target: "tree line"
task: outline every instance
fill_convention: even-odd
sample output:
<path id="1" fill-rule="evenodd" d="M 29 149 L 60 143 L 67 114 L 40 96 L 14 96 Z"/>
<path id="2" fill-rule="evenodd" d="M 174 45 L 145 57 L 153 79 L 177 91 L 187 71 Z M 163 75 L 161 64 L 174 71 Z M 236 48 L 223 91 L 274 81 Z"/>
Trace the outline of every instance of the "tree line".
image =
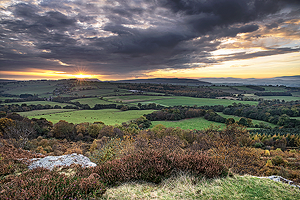
<path id="1" fill-rule="evenodd" d="M 156 84 L 152 84 L 146 83 L 148 84 L 144 84 L 140 83 L 142 84 L 123 84 L 118 86 L 119 88 L 131 90 L 137 90 L 151 92 L 164 93 L 168 95 L 170 94 L 178 96 L 184 96 L 202 98 L 212 98 L 224 96 L 232 96 L 230 93 L 226 92 L 219 91 L 215 91 L 209 88 L 205 87 L 195 87 L 179 85 Z"/>

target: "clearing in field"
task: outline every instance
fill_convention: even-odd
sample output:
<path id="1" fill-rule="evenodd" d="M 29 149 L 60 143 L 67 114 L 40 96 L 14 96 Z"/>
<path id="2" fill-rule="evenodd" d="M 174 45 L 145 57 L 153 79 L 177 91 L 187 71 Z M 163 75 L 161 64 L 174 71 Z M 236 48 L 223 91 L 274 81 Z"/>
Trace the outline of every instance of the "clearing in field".
<path id="1" fill-rule="evenodd" d="M 156 125 L 161 124 L 167 127 L 179 127 L 182 129 L 191 129 L 202 130 L 207 128 L 211 126 L 212 125 L 216 126 L 220 126 L 220 128 L 224 128 L 225 126 L 225 124 L 216 122 L 210 121 L 207 120 L 202 117 L 198 117 L 198 118 L 185 119 L 177 121 L 152 121 L 152 124 L 150 128 L 152 128 Z"/>
<path id="2" fill-rule="evenodd" d="M 24 101 L 26 102 L 18 102 L 4 103 L 2 104 L 9 105 L 16 104 L 20 105 L 24 104 L 29 105 L 37 105 L 39 104 L 44 106 L 45 105 L 55 106 L 56 105 L 63 107 L 69 105 L 69 106 L 73 106 L 75 105 L 64 103 L 55 102 L 49 101 L 26 101 L 28 102 Z"/>
<path id="3" fill-rule="evenodd" d="M 24 112 L 16 112 L 20 115 L 24 117 L 28 117 L 32 118 L 33 115 L 35 117 L 33 118 L 38 118 L 45 117 L 42 115 L 47 115 L 51 114 L 62 113 L 67 112 L 76 111 L 76 109 L 45 109 L 41 110 L 36 110 Z"/>
<path id="4" fill-rule="evenodd" d="M 96 98 L 83 98 L 71 100 L 71 102 L 79 102 L 81 104 L 87 104 L 91 107 L 93 107 L 97 104 L 116 104 L 118 103 L 103 100 L 99 98 L 95 97 Z"/>
<path id="5" fill-rule="evenodd" d="M 106 97 L 103 99 L 114 102 L 118 101 L 118 102 L 122 101 L 124 103 L 131 103 L 136 102 L 134 103 L 148 101 L 160 100 L 176 98 L 173 96 L 153 96 L 135 95 L 130 95 L 128 96 L 114 96 Z"/>
<path id="6" fill-rule="evenodd" d="M 73 91 L 74 95 L 76 92 L 78 96 L 84 96 L 82 95 L 89 96 L 106 96 L 120 94 L 130 94 L 130 92 L 127 92 L 129 91 L 123 89 L 119 89 L 119 92 L 115 92 L 115 89 L 113 88 L 102 88 L 98 89 L 87 90 L 77 91 Z"/>
<path id="7" fill-rule="evenodd" d="M 54 123 L 56 123 L 60 120 L 64 120 L 70 123 L 78 124 L 84 122 L 88 122 L 90 123 L 102 121 L 103 122 L 107 125 L 111 125 L 120 124 L 123 122 L 126 122 L 130 120 L 138 118 L 143 115 L 152 113 L 155 110 L 137 110 L 121 111 L 117 109 L 104 109 L 102 110 L 80 110 L 68 112 L 49 114 L 33 116 L 29 116 L 29 118 L 38 118 L 42 117 Z"/>
<path id="8" fill-rule="evenodd" d="M 300 96 L 294 95 L 293 93 L 293 96 L 259 96 L 252 94 L 244 94 L 244 97 L 249 98 L 257 99 L 261 98 L 265 100 L 271 100 L 276 99 L 276 100 L 278 99 L 282 101 L 282 100 L 287 101 L 293 101 L 300 100 Z"/>
<path id="9" fill-rule="evenodd" d="M 181 105 L 192 106 L 196 105 L 199 106 L 203 106 L 208 105 L 206 106 L 221 105 L 226 106 L 231 105 L 234 103 L 240 103 L 244 104 L 257 105 L 258 103 L 259 102 L 251 101 L 242 101 L 234 100 L 220 99 L 200 98 L 187 97 L 177 96 L 171 96 L 173 97 L 169 99 L 155 100 L 145 102 L 142 103 L 144 104 L 154 103 L 166 106 L 176 106 Z"/>
<path id="10" fill-rule="evenodd" d="M 52 96 L 52 93 L 56 86 L 59 82 L 57 81 L 27 81 L 25 82 L 18 82 L 10 83 L 5 86 L 6 90 L 3 93 L 7 94 L 18 95 L 26 93 L 31 94 L 38 94 L 40 98 L 41 97 L 47 97 Z"/>
<path id="11" fill-rule="evenodd" d="M 262 123 L 272 128 L 276 127 L 276 125 L 271 123 L 259 120 L 252 119 L 253 126 L 254 125 L 260 125 L 258 124 Z M 241 117 L 232 115 L 228 115 L 224 114 L 221 112 L 217 112 L 219 115 L 225 118 L 233 118 L 236 122 L 240 120 Z"/>
<path id="12" fill-rule="evenodd" d="M 270 100 L 277 99 L 287 101 L 293 101 L 300 100 L 300 96 L 262 96 L 261 98 L 265 99 L 266 100 Z"/>

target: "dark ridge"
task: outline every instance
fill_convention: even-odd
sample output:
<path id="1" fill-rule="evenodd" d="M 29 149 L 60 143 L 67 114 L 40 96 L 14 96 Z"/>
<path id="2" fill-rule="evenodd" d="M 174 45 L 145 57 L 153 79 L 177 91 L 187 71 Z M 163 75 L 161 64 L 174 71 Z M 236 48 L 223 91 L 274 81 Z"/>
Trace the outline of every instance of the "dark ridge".
<path id="1" fill-rule="evenodd" d="M 142 79 L 126 80 L 112 81 L 110 82 L 127 83 L 146 83 L 163 84 L 188 84 L 205 85 L 210 85 L 211 83 L 203 81 L 200 81 L 196 79 L 190 79 L 172 78 L 155 78 L 153 79 Z"/>

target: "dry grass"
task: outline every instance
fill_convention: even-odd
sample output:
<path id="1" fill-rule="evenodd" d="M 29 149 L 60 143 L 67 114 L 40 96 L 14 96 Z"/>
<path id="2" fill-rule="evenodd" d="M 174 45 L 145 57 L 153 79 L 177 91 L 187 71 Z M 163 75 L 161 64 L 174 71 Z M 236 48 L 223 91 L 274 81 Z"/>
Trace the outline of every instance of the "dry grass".
<path id="1" fill-rule="evenodd" d="M 210 199 L 268 199 L 272 200 L 281 199 L 300 199 L 300 191 L 296 188 L 283 183 L 276 182 L 268 179 L 261 179 L 250 176 L 236 176 L 217 179 L 200 179 L 185 173 L 179 173 L 179 174 L 164 181 L 158 185 L 141 182 L 126 183 L 118 187 L 111 188 L 107 190 L 102 199 Z"/>

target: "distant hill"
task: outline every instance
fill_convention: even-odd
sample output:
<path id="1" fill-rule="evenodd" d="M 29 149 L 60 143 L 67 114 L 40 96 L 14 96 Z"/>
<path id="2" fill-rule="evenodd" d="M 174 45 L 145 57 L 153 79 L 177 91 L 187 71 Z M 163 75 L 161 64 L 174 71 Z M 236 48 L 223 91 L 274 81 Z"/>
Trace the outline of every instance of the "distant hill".
<path id="1" fill-rule="evenodd" d="M 16 82 L 16 80 L 2 79 L 0 79 L 0 82 Z"/>
<path id="2" fill-rule="evenodd" d="M 154 78 L 152 79 L 142 79 L 126 80 L 114 81 L 112 82 L 125 83 L 144 83 L 161 84 L 170 84 L 195 85 L 210 85 L 211 83 L 205 81 L 201 81 L 196 79 L 191 79 L 173 78 Z"/>
<path id="3" fill-rule="evenodd" d="M 295 75 L 297 76 L 286 76 L 270 78 L 260 79 L 250 78 L 246 79 L 234 78 L 230 77 L 226 78 L 203 78 L 197 80 L 210 82 L 214 84 L 220 84 L 239 85 L 283 85 L 291 87 L 300 87 L 300 75 Z"/>
<path id="4" fill-rule="evenodd" d="M 90 81 L 97 82 L 101 82 L 99 79 L 95 78 L 77 78 L 77 80 L 82 81 Z"/>

